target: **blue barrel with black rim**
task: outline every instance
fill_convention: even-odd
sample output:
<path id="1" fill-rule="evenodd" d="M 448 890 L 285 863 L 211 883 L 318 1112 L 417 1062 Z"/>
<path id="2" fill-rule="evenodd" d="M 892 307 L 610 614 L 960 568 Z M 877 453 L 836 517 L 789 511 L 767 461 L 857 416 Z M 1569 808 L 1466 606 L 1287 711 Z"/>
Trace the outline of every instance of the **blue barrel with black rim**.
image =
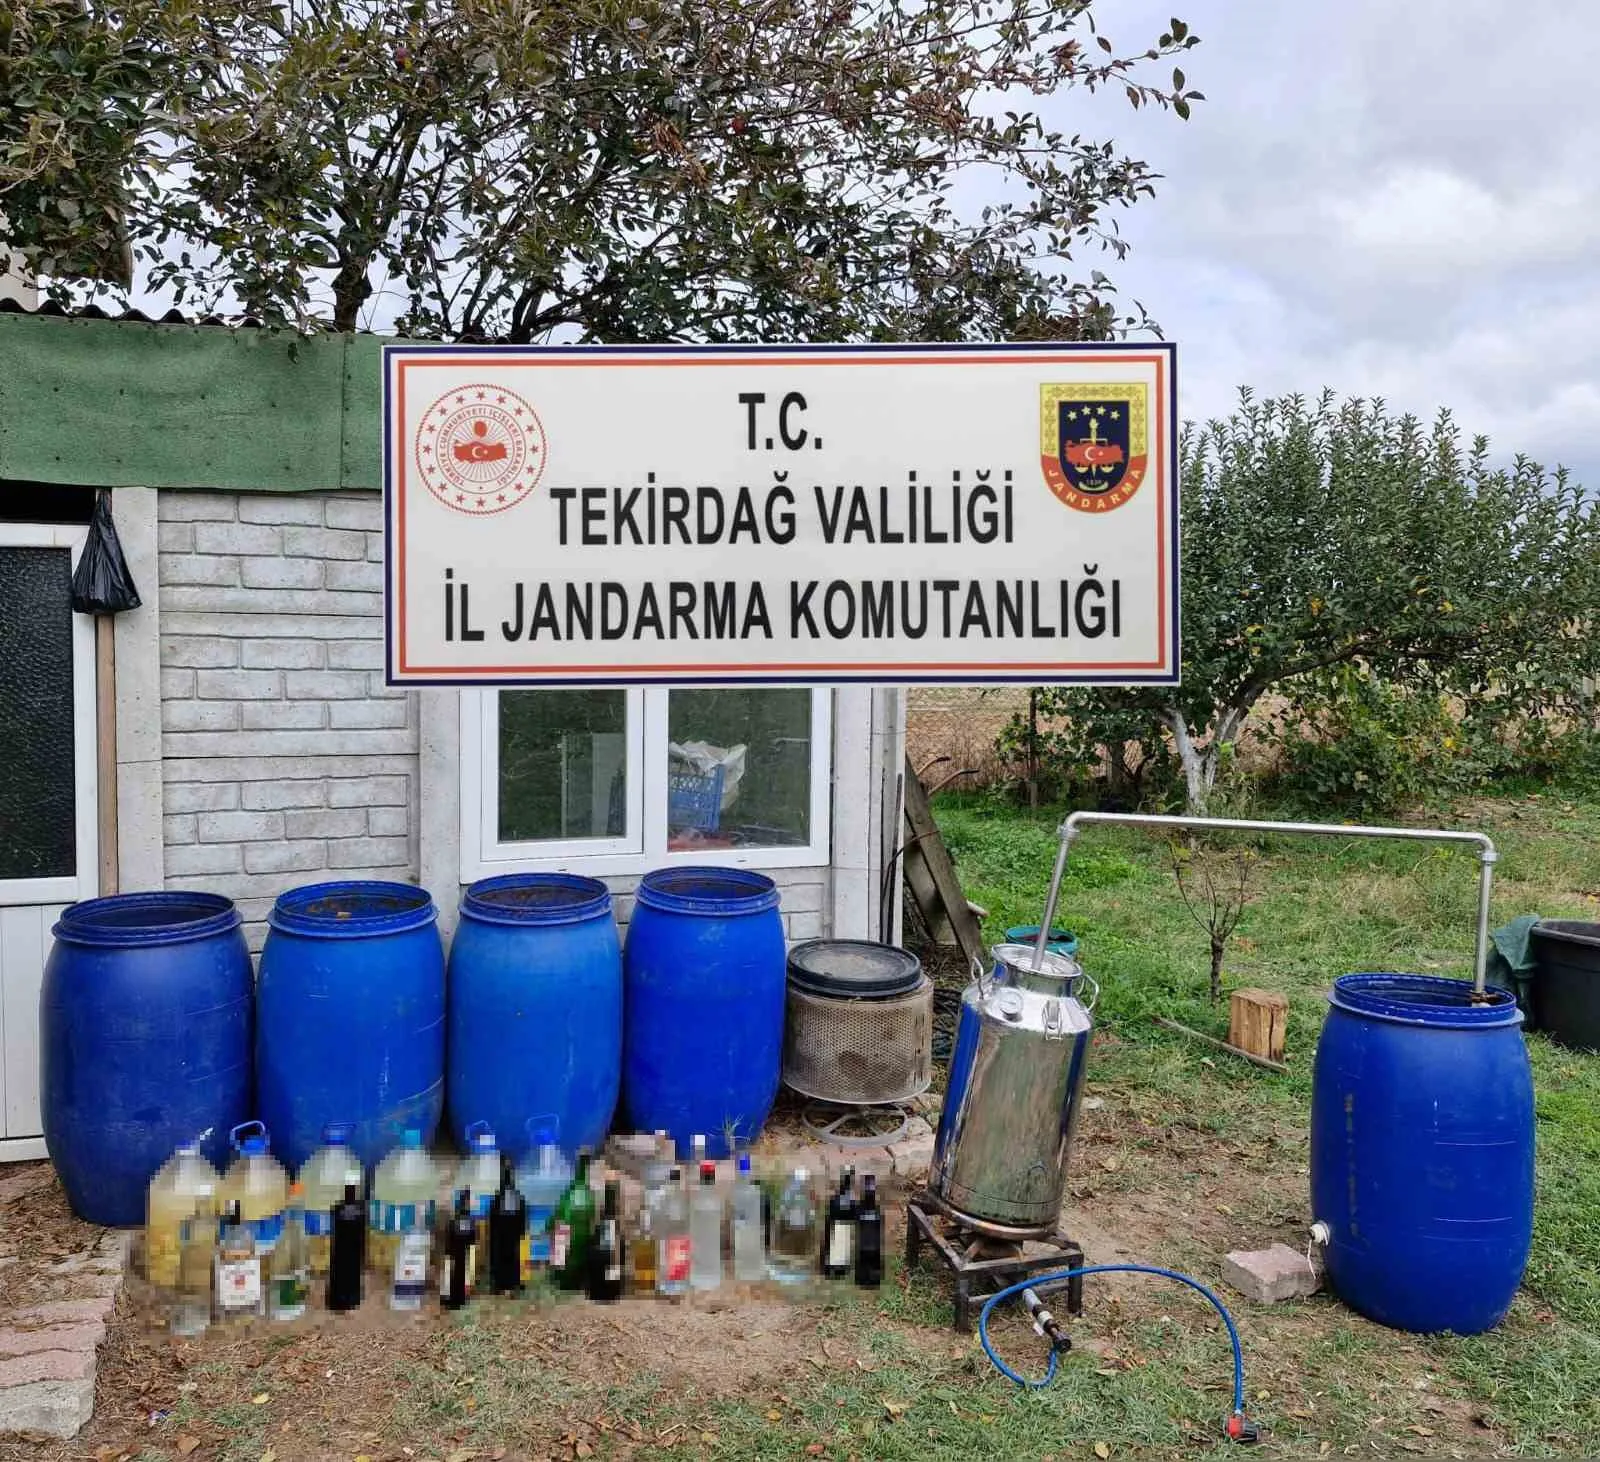
<path id="1" fill-rule="evenodd" d="M 779 1084 L 786 994 L 785 942 L 776 885 L 765 875 L 741 869 L 678 867 L 651 871 L 640 882 L 624 948 L 623 1103 L 634 1130 L 666 1130 L 684 1152 L 695 1134 L 705 1136 L 710 1157 L 723 1157 L 756 1138 L 769 1112 Z"/>
<path id="2" fill-rule="evenodd" d="M 296 1171 L 317 1146 L 324 1128 L 342 1123 L 350 1129 L 349 1146 L 371 1168 L 413 1128 L 431 1142 L 440 1122 L 444 1102 L 445 964 L 434 903 L 426 890 L 404 883 L 341 880 L 306 886 L 281 894 L 270 913 L 257 984 L 256 1059 L 259 1116 L 272 1133 L 276 1155 Z"/>
<path id="3" fill-rule="evenodd" d="M 219 1168 L 227 1161 L 229 1130 L 251 1116 L 253 978 L 240 914 L 231 901 L 215 894 L 161 891 L 117 895 L 81 902 L 66 909 L 53 929 L 54 945 L 45 967 L 39 1007 L 41 1107 L 46 1146 L 74 1213 L 90 1223 L 129 1227 L 142 1222 L 150 1177 L 181 1143 L 200 1138 L 207 1157 Z"/>
<path id="4" fill-rule="evenodd" d="M 611 1125 L 620 1087 L 623 1014 L 621 950 L 608 888 L 598 880 L 569 873 L 508 874 L 475 882 L 464 895 L 449 958 L 447 1062 L 447 1097 L 452 1133 L 465 1149 L 468 1125 L 482 1119 L 497 1135 L 501 1149 L 519 1158 L 531 1147 L 533 1132 L 547 1126 L 566 1150 L 600 1147 Z"/>
<path id="5" fill-rule="evenodd" d="M 1402 1331 L 1470 1335 L 1490 1329 L 1504 1317 L 1521 1282 L 1531 1243 L 1534 1194 L 1534 1103 L 1531 1070 L 1514 995 L 1493 986 L 1480 997 L 1463 981 L 1415 974 L 1360 973 L 1336 979 L 1315 1060 L 1310 1147 L 1312 1215 L 1330 1230 L 1325 1250 L 1328 1280 L 1342 1301 L 1369 1318 Z"/>

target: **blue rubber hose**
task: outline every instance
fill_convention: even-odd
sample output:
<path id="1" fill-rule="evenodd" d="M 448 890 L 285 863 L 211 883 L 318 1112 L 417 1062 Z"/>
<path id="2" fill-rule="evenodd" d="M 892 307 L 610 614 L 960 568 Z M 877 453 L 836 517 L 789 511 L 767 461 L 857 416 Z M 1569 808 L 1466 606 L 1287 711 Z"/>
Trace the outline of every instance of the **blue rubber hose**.
<path id="1" fill-rule="evenodd" d="M 1114 1273 L 1137 1273 L 1155 1275 L 1182 1283 L 1202 1295 L 1215 1309 L 1223 1321 L 1232 1348 L 1233 1370 L 1233 1416 L 1242 1418 L 1244 1411 L 1244 1381 L 1242 1348 L 1235 1322 L 1218 1296 L 1202 1282 L 1175 1270 L 1138 1264 L 1105 1264 L 1050 1272 L 1012 1285 L 997 1292 L 985 1302 L 979 1316 L 978 1334 L 985 1353 L 1000 1373 L 1020 1386 L 1036 1389 L 1049 1385 L 1057 1375 L 1058 1351 L 1052 1346 L 1044 1378 L 1031 1381 L 1008 1366 L 996 1353 L 989 1339 L 988 1325 L 991 1314 L 997 1306 L 1027 1290 L 1060 1284 L 1079 1276 Z"/>

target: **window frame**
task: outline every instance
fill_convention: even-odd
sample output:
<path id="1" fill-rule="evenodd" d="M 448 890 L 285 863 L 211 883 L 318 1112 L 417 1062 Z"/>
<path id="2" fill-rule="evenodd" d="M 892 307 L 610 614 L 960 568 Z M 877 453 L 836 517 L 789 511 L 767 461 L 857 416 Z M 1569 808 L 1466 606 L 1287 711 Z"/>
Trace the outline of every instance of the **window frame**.
<path id="1" fill-rule="evenodd" d="M 655 868 L 677 864 L 765 869 L 826 868 L 831 860 L 833 693 L 827 687 L 802 687 L 811 693 L 809 843 L 799 846 L 735 849 L 669 850 L 667 784 L 670 686 L 627 688 L 627 829 L 622 838 L 500 841 L 498 827 L 499 689 L 465 689 L 460 693 L 461 877 L 464 884 L 499 873 L 561 871 L 600 876 L 636 876 Z"/>

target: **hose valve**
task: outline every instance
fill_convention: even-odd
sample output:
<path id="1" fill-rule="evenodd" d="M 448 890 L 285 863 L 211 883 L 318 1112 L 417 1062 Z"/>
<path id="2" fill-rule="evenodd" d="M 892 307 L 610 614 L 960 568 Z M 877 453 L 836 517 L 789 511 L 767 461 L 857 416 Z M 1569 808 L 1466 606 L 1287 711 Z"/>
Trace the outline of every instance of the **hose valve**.
<path id="1" fill-rule="evenodd" d="M 1059 1323 L 1045 1305 L 1036 1291 L 1030 1287 L 1022 1292 L 1035 1333 L 1048 1340 L 1054 1351 L 1063 1353 L 1071 1349 L 1071 1339 L 1061 1328 Z"/>

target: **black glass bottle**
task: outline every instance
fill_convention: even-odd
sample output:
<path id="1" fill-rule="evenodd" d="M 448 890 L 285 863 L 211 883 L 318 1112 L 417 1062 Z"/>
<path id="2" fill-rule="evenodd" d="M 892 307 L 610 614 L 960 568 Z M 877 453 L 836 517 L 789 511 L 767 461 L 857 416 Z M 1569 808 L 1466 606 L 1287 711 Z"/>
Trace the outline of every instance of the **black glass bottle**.
<path id="1" fill-rule="evenodd" d="M 500 1186 L 491 1206 L 489 1225 L 490 1267 L 491 1286 L 495 1293 L 518 1293 L 523 1287 L 521 1253 L 528 1218 L 526 1202 L 515 1184 L 511 1156 L 502 1152 Z"/>
<path id="2" fill-rule="evenodd" d="M 327 1294 L 327 1305 L 330 1311 L 349 1311 L 361 1306 L 366 1243 L 367 1213 L 355 1184 L 346 1185 L 343 1201 L 334 1207 L 331 1214 L 332 1226 Z"/>

